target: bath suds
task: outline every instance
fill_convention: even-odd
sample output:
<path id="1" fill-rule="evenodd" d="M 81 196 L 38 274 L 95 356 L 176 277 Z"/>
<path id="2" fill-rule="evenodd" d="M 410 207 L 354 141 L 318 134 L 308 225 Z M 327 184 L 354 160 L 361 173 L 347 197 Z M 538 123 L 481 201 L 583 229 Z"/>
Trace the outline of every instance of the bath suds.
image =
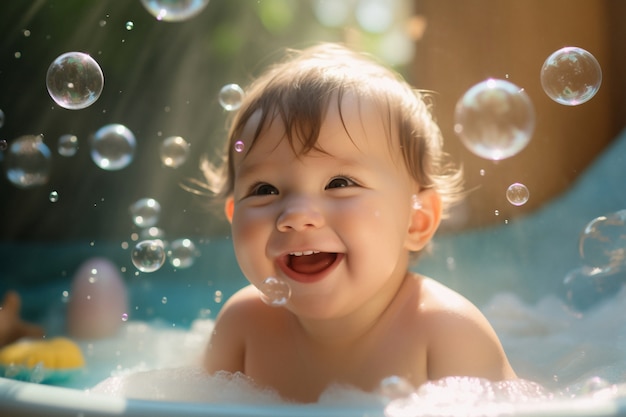
<path id="1" fill-rule="evenodd" d="M 387 405 L 386 414 L 395 417 L 424 414 L 451 415 L 461 407 L 466 415 L 502 414 L 521 404 L 595 396 L 614 397 L 626 394 L 624 379 L 626 372 L 626 324 L 622 319 L 626 314 L 626 289 L 592 310 L 582 313 L 570 310 L 564 302 L 554 297 L 547 297 L 535 305 L 527 305 L 513 294 L 498 294 L 483 310 L 500 336 L 507 353 L 521 380 L 494 383 L 476 378 L 449 378 L 424 384 L 407 397 L 396 399 L 385 398 L 379 393 L 366 393 L 346 386 L 331 386 L 321 397 L 318 403 L 328 405 Z M 123 397 L 151 400 L 221 403 L 275 404 L 283 402 L 276 392 L 260 388 L 244 375 L 223 373 L 213 376 L 205 374 L 200 365 L 203 351 L 213 327 L 213 320 L 197 319 L 189 329 L 168 328 L 163 322 L 147 323 L 128 321 L 117 337 L 83 344 L 88 365 L 100 379 L 94 382 L 90 391 Z"/>

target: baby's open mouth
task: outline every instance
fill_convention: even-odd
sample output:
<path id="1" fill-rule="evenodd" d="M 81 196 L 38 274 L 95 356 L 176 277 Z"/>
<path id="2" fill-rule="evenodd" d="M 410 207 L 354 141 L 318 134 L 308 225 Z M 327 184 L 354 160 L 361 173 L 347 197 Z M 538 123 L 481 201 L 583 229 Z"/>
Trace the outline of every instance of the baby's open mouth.
<path id="1" fill-rule="evenodd" d="M 287 256 L 286 263 L 288 268 L 300 274 L 316 274 L 322 272 L 336 261 L 338 254 L 334 253 L 316 251 L 310 250 L 312 251 L 292 252 Z"/>

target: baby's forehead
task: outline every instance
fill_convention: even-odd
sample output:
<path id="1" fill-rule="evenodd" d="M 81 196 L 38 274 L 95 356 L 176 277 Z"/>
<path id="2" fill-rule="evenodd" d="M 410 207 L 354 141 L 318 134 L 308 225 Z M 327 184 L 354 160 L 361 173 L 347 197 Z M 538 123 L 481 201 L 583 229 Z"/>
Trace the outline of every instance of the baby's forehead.
<path id="1" fill-rule="evenodd" d="M 342 94 L 335 93 L 328 101 L 319 104 L 319 117 L 315 118 L 307 114 L 291 114 L 288 107 L 273 106 L 268 108 L 257 108 L 243 124 L 240 135 L 245 141 L 252 142 L 256 141 L 259 136 L 264 136 L 270 131 L 272 136 L 279 134 L 285 136 L 292 135 L 296 141 L 308 140 L 300 136 L 308 136 L 310 132 L 314 132 L 322 129 L 329 130 L 345 130 L 351 135 L 362 134 L 366 136 L 368 131 L 385 129 L 391 136 L 395 130 L 393 126 L 397 119 L 385 100 L 372 95 L 360 95 L 349 91 Z"/>
<path id="2" fill-rule="evenodd" d="M 392 122 L 388 110 L 381 107 L 381 103 L 370 98 L 348 93 L 329 101 L 326 108 L 322 109 L 320 120 L 311 120 L 306 118 L 294 119 L 287 113 L 277 111 L 264 117 L 264 112 L 260 109 L 254 111 L 244 125 L 238 140 L 233 138 L 234 146 L 239 145 L 239 151 L 231 152 L 235 163 L 243 161 L 252 149 L 259 148 L 262 153 L 268 155 L 285 141 L 289 143 L 293 154 L 297 156 L 308 155 L 339 155 L 348 152 L 386 152 L 394 158 L 401 154 L 397 130 L 392 127 Z"/>

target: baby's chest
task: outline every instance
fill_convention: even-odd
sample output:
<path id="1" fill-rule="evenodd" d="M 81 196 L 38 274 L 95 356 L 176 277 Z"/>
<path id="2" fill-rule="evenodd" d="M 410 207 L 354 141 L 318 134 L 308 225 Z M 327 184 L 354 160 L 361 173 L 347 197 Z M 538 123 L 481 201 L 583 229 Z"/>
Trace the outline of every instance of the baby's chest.
<path id="1" fill-rule="evenodd" d="M 281 391 L 285 389 L 300 389 L 321 390 L 333 383 L 349 384 L 368 391 L 375 390 L 383 379 L 390 376 L 399 376 L 408 380 L 417 385 L 425 381 L 427 374 L 426 346 L 419 339 L 405 335 L 394 333 L 364 340 L 351 346 L 341 348 L 323 347 L 305 343 L 301 339 L 287 337 L 275 338 L 273 344 L 266 340 L 260 340 L 247 346 L 246 351 L 245 373 L 261 384 L 275 387 Z"/>

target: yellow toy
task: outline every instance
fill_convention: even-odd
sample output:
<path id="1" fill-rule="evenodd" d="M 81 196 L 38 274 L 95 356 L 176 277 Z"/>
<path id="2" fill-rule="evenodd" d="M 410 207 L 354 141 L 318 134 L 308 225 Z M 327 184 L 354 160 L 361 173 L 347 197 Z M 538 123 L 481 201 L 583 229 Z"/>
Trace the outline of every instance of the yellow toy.
<path id="1" fill-rule="evenodd" d="M 19 318 L 20 299 L 16 292 L 7 292 L 0 308 L 0 376 L 34 382 L 55 383 L 66 379 L 84 366 L 85 362 L 81 351 L 77 344 L 69 339 L 62 337 L 58 337 L 48 340 L 40 339 L 43 335 L 43 330 L 39 327 L 23 321 Z"/>
<path id="2" fill-rule="evenodd" d="M 36 382 L 54 383 L 66 379 L 84 366 L 85 362 L 81 351 L 77 344 L 65 337 L 58 337 L 50 340 L 22 340 L 0 349 L 0 369 L 5 377 Z"/>

